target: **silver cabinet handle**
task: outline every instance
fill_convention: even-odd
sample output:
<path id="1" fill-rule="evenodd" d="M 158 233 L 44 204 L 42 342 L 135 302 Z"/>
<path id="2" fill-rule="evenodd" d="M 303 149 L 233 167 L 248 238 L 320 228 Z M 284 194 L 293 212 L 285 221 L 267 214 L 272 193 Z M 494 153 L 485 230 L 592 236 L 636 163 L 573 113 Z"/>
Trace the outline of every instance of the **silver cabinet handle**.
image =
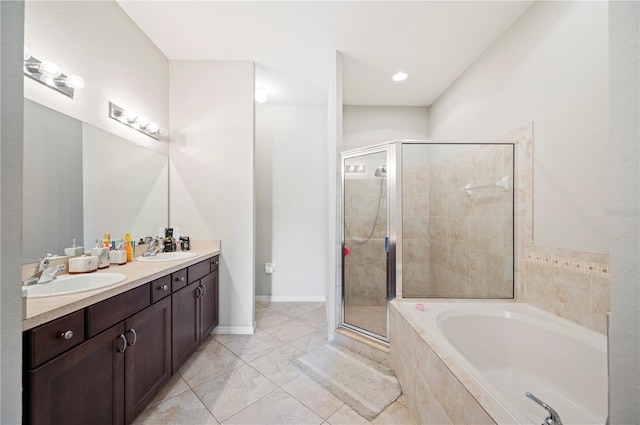
<path id="1" fill-rule="evenodd" d="M 185 277 L 179 277 L 181 278 L 176 277 L 175 280 L 176 281 L 181 281 L 181 282 L 185 281 Z"/>
<path id="2" fill-rule="evenodd" d="M 133 336 L 133 340 L 132 342 L 128 342 L 128 338 L 127 341 L 128 345 L 130 346 L 134 346 L 137 340 L 137 333 L 136 333 L 135 329 L 132 328 L 128 330 L 127 329 L 127 333 L 131 333 Z"/>
<path id="3" fill-rule="evenodd" d="M 203 285 L 202 284 L 203 294 L 201 295 L 205 296 L 207 292 L 207 287 Z"/>
<path id="4" fill-rule="evenodd" d="M 157 288 L 160 289 L 164 291 L 168 290 L 169 286 L 168 288 L 168 285 L 164 284 L 166 285 L 160 286 Z"/>
<path id="5" fill-rule="evenodd" d="M 122 348 L 118 348 L 118 352 L 120 353 L 124 353 L 126 351 L 127 345 L 127 341 L 126 337 L 122 334 L 120 334 L 118 338 L 123 342 L 123 344 Z"/>
<path id="6" fill-rule="evenodd" d="M 197 287 L 198 293 L 196 294 L 196 298 L 199 298 L 204 295 L 203 294 L 202 287 L 200 286 Z"/>
<path id="7" fill-rule="evenodd" d="M 66 340 L 70 340 L 74 335 L 73 331 L 72 330 L 68 330 L 68 331 L 61 333 L 60 337 Z"/>

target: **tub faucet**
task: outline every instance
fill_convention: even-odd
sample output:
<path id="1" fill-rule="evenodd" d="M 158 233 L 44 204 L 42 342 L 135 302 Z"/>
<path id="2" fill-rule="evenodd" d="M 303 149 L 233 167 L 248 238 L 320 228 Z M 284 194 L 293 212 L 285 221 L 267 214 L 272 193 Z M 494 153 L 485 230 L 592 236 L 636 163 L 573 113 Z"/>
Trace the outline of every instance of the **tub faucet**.
<path id="1" fill-rule="evenodd" d="M 550 406 L 539 399 L 534 395 L 529 392 L 526 392 L 526 396 L 541 406 L 549 412 L 549 416 L 544 419 L 543 425 L 562 425 L 561 419 L 558 413 Z"/>

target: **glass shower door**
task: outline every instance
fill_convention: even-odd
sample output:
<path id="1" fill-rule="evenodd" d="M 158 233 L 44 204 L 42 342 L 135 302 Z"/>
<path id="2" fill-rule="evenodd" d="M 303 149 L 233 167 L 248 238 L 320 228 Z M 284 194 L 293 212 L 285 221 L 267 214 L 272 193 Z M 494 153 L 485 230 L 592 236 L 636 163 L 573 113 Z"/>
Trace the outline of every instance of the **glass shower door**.
<path id="1" fill-rule="evenodd" d="M 387 148 L 378 148 L 343 158 L 343 246 L 343 326 L 382 340 L 388 340 L 387 325 L 387 308 L 389 281 L 389 235 L 387 181 Z"/>

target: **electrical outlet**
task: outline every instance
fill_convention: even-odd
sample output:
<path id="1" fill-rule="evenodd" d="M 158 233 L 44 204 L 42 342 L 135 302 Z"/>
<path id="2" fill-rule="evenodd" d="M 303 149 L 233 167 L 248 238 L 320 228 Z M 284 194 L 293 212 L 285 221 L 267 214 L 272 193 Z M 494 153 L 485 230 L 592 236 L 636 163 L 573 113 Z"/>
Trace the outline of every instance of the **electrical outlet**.
<path id="1" fill-rule="evenodd" d="M 274 273 L 275 269 L 275 263 L 265 263 L 265 272 L 266 274 L 270 274 Z"/>

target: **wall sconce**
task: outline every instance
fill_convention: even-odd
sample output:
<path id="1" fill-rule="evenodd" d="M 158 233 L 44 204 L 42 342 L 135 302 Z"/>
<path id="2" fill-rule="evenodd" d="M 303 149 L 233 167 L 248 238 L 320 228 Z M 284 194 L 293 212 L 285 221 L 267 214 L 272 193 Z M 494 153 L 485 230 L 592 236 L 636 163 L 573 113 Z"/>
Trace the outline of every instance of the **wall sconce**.
<path id="1" fill-rule="evenodd" d="M 29 77 L 73 99 L 75 89 L 82 89 L 85 83 L 81 77 L 76 75 L 66 75 L 62 73 L 59 66 L 53 62 L 45 61 L 41 61 L 31 56 L 28 47 L 24 45 L 24 74 Z"/>
<path id="2" fill-rule="evenodd" d="M 158 124 L 149 120 L 149 119 L 131 110 L 127 110 L 114 104 L 109 101 L 109 116 L 114 119 L 140 132 L 157 140 L 168 135 L 168 131 L 164 128 L 160 128 Z"/>

